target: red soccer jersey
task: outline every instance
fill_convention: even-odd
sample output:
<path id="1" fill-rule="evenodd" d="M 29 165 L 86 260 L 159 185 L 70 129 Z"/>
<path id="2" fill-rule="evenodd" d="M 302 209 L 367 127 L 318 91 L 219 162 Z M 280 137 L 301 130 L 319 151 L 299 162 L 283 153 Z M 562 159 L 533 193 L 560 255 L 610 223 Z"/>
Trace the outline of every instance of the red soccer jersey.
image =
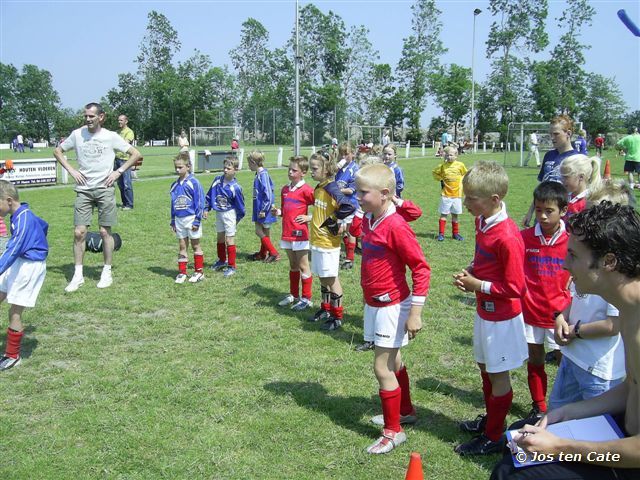
<path id="1" fill-rule="evenodd" d="M 570 196 L 567 208 L 567 212 L 563 219 L 563 221 L 574 215 L 580 212 L 586 208 L 586 198 L 588 194 L 588 190 L 585 190 L 580 194 L 576 196 Z"/>
<path id="2" fill-rule="evenodd" d="M 569 236 L 562 223 L 561 228 L 549 239 L 545 238 L 541 231 L 539 225 L 520 231 L 525 247 L 525 255 L 524 268 L 527 290 L 522 300 L 522 306 L 524 319 L 527 324 L 543 328 L 554 328 L 554 312 L 561 311 L 567 306 L 571 299 L 567 286 L 570 275 L 563 267 Z"/>
<path id="3" fill-rule="evenodd" d="M 375 307 L 382 307 L 396 304 L 407 298 L 411 292 L 407 283 L 405 273 L 408 266 L 412 273 L 413 293 L 412 304 L 423 304 L 428 293 L 430 277 L 430 269 L 414 232 L 405 220 L 396 211 L 392 204 L 384 216 L 374 221 L 369 214 L 365 215 L 363 222 L 361 279 L 365 302 L 369 305 Z"/>
<path id="4" fill-rule="evenodd" d="M 314 189 L 306 183 L 302 183 L 292 188 L 290 185 L 285 185 L 282 189 L 281 193 L 282 227 L 282 240 L 291 242 L 294 241 L 309 241 L 309 236 L 308 223 L 295 223 L 295 218 L 300 215 L 307 215 L 308 207 L 314 204 Z"/>
<path id="5" fill-rule="evenodd" d="M 490 293 L 476 292 L 477 313 L 483 319 L 489 321 L 501 321 L 510 319 L 519 315 L 522 311 L 520 300 L 524 294 L 526 289 L 523 266 L 524 258 L 524 245 L 517 225 L 504 213 L 504 217 L 482 228 L 480 226 L 480 217 L 476 218 L 476 250 L 474 258 L 472 275 L 485 282 L 491 282 Z"/>

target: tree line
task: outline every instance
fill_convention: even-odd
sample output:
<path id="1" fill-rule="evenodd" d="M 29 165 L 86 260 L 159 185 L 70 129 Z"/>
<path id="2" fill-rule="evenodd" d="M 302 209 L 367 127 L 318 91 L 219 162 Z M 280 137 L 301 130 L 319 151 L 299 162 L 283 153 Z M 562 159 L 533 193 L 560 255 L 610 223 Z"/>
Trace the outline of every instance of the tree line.
<path id="1" fill-rule="evenodd" d="M 300 99 L 304 141 L 319 144 L 331 136 L 345 137 L 348 124 L 408 126 L 406 137 L 414 142 L 436 137 L 444 128 L 469 129 L 471 69 L 455 64 L 441 64 L 442 56 L 447 50 L 440 38 L 442 24 L 435 0 L 415 0 L 411 7 L 412 17 L 410 32 L 404 40 L 400 59 L 395 66 L 379 62 L 379 54 L 369 40 L 365 25 L 347 27 L 342 17 L 331 11 L 325 13 L 311 3 L 301 8 L 299 22 Z M 175 61 L 182 46 L 177 32 L 164 14 L 151 10 L 136 60 L 137 71 L 118 74 L 118 82 L 101 100 L 107 110 L 128 115 L 139 139 L 170 138 L 197 122 L 199 126 L 240 125 L 247 136 L 269 143 L 292 143 L 294 111 L 295 30 L 283 47 L 269 48 L 269 31 L 257 20 L 249 17 L 242 25 L 238 44 L 230 52 L 231 66 L 215 67 L 209 57 L 196 49 L 186 61 Z M 489 10 L 493 20 L 486 43 L 486 56 L 492 68 L 487 80 L 476 85 L 475 131 L 505 133 L 509 121 L 545 121 L 562 112 L 579 119 L 589 133 L 616 131 L 638 120 L 640 112 L 625 113 L 626 107 L 615 79 L 584 71 L 584 56 L 589 47 L 581 42 L 581 32 L 591 24 L 595 12 L 587 0 L 567 0 L 562 15 L 554 20 L 562 35 L 545 60 L 529 60 L 550 46 L 546 28 L 549 0 L 490 0 Z M 66 135 L 81 122 L 81 112 L 62 108 L 49 72 L 27 64 L 19 71 L 12 65 L 0 64 L 0 141 L 7 142 L 19 132 L 28 137 L 52 139 Z M 424 131 L 419 122 L 428 100 L 433 102 L 443 112 Z M 116 115 L 108 115 L 107 128 L 116 129 Z"/>

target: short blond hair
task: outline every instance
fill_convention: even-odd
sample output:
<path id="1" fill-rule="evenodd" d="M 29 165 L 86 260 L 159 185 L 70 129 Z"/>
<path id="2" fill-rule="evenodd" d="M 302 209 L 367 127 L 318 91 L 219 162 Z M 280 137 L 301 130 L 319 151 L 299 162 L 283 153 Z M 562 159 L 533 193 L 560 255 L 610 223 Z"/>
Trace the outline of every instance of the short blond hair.
<path id="1" fill-rule="evenodd" d="M 0 199 L 12 198 L 11 199 L 19 202 L 19 194 L 17 189 L 14 184 L 9 181 L 5 180 L 0 180 Z"/>
<path id="2" fill-rule="evenodd" d="M 309 161 L 306 156 L 293 156 L 289 158 L 289 163 L 295 163 L 300 169 L 303 173 L 307 173 L 309 168 Z"/>
<path id="3" fill-rule="evenodd" d="M 174 159 L 174 163 L 179 162 L 181 162 L 188 166 L 190 166 L 191 163 L 190 158 L 188 151 L 182 151 L 176 155 Z"/>
<path id="4" fill-rule="evenodd" d="M 465 191 L 474 193 L 481 197 L 488 198 L 496 194 L 501 199 L 505 197 L 508 191 L 509 179 L 504 167 L 493 161 L 479 161 L 467 172 L 463 178 L 463 187 Z"/>
<path id="5" fill-rule="evenodd" d="M 447 154 L 452 155 L 457 157 L 458 152 L 456 148 L 452 146 L 448 146 L 443 149 L 443 150 L 445 154 Z"/>
<path id="6" fill-rule="evenodd" d="M 355 178 L 356 185 L 370 187 L 376 190 L 388 189 L 390 193 L 395 193 L 396 187 L 396 182 L 394 173 L 389 167 L 381 163 L 379 163 L 366 165 L 357 171 Z"/>
<path id="7" fill-rule="evenodd" d="M 309 161 L 315 161 L 319 162 L 328 179 L 334 177 L 338 170 L 338 168 L 334 156 L 328 151 L 323 150 L 319 152 L 312 154 Z"/>
<path id="8" fill-rule="evenodd" d="M 230 166 L 237 170 L 239 169 L 239 160 L 236 156 L 232 155 L 228 155 L 230 156 L 225 157 L 223 164 L 226 168 L 226 166 Z"/>
<path id="9" fill-rule="evenodd" d="M 383 163 L 383 160 L 378 156 L 373 155 L 369 155 L 365 153 L 364 152 L 360 158 L 359 156 L 359 165 L 360 167 L 368 165 L 379 164 Z"/>
<path id="10" fill-rule="evenodd" d="M 248 161 L 252 162 L 258 166 L 263 167 L 265 159 L 264 153 L 262 151 L 258 150 L 254 150 L 248 154 Z"/>
<path id="11" fill-rule="evenodd" d="M 338 150 L 338 155 L 343 158 L 352 153 L 352 149 L 350 144 L 348 142 L 344 142 L 339 145 Z"/>
<path id="12" fill-rule="evenodd" d="M 606 200 L 616 204 L 625 205 L 629 205 L 635 208 L 636 200 L 629 184 L 622 180 L 606 179 L 600 182 L 595 189 L 590 189 L 587 199 L 587 202 L 589 206 L 598 204 Z"/>

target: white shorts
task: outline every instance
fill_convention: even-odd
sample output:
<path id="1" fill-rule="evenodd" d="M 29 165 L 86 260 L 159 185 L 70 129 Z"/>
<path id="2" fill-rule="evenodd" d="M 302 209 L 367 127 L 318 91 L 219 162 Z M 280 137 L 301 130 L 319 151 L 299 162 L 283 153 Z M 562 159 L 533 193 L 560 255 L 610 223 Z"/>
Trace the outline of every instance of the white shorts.
<path id="1" fill-rule="evenodd" d="M 194 239 L 200 239 L 202 236 L 202 226 L 201 224 L 197 231 L 192 231 L 192 226 L 195 219 L 195 215 L 184 217 L 176 217 L 175 219 L 176 237 L 179 239 L 187 238 Z"/>
<path id="2" fill-rule="evenodd" d="M 18 258 L 0 277 L 0 291 L 6 293 L 6 297 L 7 303 L 25 307 L 34 307 L 40 290 L 44 281 L 46 273 L 46 261 L 35 261 Z"/>
<path id="3" fill-rule="evenodd" d="M 408 344 L 409 340 L 405 327 L 411 308 L 411 295 L 400 303 L 383 307 L 375 307 L 365 304 L 364 309 L 364 340 L 373 342 L 377 346 L 385 348 L 399 348 Z"/>
<path id="4" fill-rule="evenodd" d="M 281 240 L 280 243 L 281 248 L 283 249 L 295 251 L 302 251 L 310 249 L 310 241 L 289 241 Z"/>
<path id="5" fill-rule="evenodd" d="M 487 373 L 499 373 L 519 368 L 528 357 L 528 349 L 524 326 L 524 322 L 522 314 L 508 320 L 500 321 L 488 321 L 483 319 L 476 313 L 474 324 L 473 346 L 475 362 L 485 364 Z"/>
<path id="6" fill-rule="evenodd" d="M 216 211 L 216 232 L 220 233 L 224 232 L 227 237 L 232 237 L 236 235 L 236 211 L 233 209 L 226 211 Z"/>
<path id="7" fill-rule="evenodd" d="M 446 215 L 451 213 L 456 214 L 462 214 L 462 202 L 461 198 L 457 197 L 454 198 L 441 196 L 440 200 L 439 211 L 440 214 L 444 214 Z"/>
<path id="8" fill-rule="evenodd" d="M 527 343 L 530 344 L 544 345 L 546 338 L 547 344 L 550 350 L 556 350 L 560 348 L 555 341 L 554 332 L 553 328 L 546 329 L 541 327 L 530 325 L 525 323 L 525 332 Z"/>
<path id="9" fill-rule="evenodd" d="M 311 268 L 312 274 L 314 274 L 321 278 L 337 277 L 339 272 L 340 252 L 340 248 L 329 250 L 318 250 L 311 246 L 311 261 L 312 263 Z"/>

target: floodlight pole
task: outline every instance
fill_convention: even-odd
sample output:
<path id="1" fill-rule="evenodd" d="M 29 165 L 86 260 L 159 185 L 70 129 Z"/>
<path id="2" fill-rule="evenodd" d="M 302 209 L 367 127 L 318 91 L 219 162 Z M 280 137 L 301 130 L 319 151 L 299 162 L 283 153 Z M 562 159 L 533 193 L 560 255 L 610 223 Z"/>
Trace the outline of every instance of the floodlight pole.
<path id="1" fill-rule="evenodd" d="M 471 108 L 470 131 L 472 147 L 472 152 L 475 153 L 476 149 L 474 126 L 475 116 L 475 93 L 474 70 L 475 46 L 475 40 L 476 18 L 482 11 L 477 7 L 473 12 L 474 15 L 473 20 L 472 45 L 472 53 L 471 72 L 472 76 L 471 95 Z"/>
<path id="2" fill-rule="evenodd" d="M 300 156 L 300 113 L 299 70 L 300 57 L 299 52 L 299 15 L 298 0 L 296 0 L 296 25 L 295 32 L 296 30 L 295 43 L 295 99 L 294 142 L 294 156 Z"/>

